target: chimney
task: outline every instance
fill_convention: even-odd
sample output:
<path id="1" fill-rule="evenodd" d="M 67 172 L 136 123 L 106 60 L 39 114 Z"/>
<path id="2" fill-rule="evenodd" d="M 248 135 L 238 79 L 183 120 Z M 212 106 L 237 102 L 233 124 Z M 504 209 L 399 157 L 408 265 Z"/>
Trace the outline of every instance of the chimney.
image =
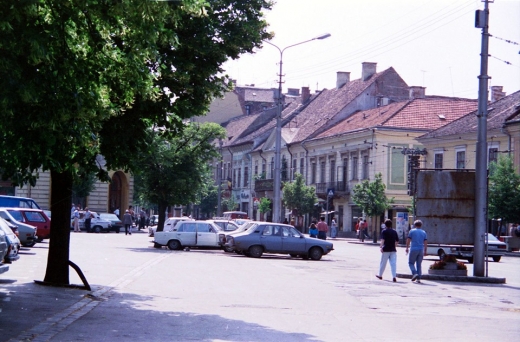
<path id="1" fill-rule="evenodd" d="M 499 100 L 506 96 L 506 93 L 501 90 L 503 90 L 503 86 L 491 86 L 491 102 L 494 102 Z"/>
<path id="2" fill-rule="evenodd" d="M 362 65 L 362 81 L 367 81 L 372 76 L 376 73 L 377 63 L 367 62 L 363 62 Z"/>
<path id="3" fill-rule="evenodd" d="M 425 87 L 417 86 L 410 86 L 409 89 L 409 99 L 420 99 L 425 98 Z"/>
<path id="4" fill-rule="evenodd" d="M 337 78 L 336 89 L 339 89 L 344 85 L 350 81 L 350 72 L 346 72 L 338 71 L 337 74 Z"/>
<path id="5" fill-rule="evenodd" d="M 311 94 L 310 93 L 310 88 L 308 87 L 302 87 L 301 90 L 301 95 L 302 93 L 301 99 L 301 103 L 304 104 L 308 102 L 310 98 Z"/>

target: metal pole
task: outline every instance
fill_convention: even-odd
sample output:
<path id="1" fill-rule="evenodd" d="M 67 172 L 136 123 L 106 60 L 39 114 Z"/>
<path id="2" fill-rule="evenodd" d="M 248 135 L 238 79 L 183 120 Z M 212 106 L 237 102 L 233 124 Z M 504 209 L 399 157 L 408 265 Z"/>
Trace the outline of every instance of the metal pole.
<path id="1" fill-rule="evenodd" d="M 280 53 L 278 90 L 277 101 L 278 108 L 277 113 L 275 133 L 275 145 L 274 186 L 273 214 L 272 221 L 275 222 L 282 222 L 281 213 L 281 170 L 280 166 L 281 162 L 281 127 L 283 98 L 282 97 L 282 87 L 283 53 L 286 49 L 315 40 L 323 40 L 331 36 L 327 33 L 311 39 L 291 45 L 281 49 L 276 45 L 267 41 L 264 42 L 277 48 Z"/>
<path id="2" fill-rule="evenodd" d="M 219 145 L 220 159 L 219 166 L 217 172 L 218 188 L 217 209 L 217 217 L 222 217 L 222 208 L 221 201 L 222 203 L 221 194 L 222 174 L 223 161 L 222 150 L 222 146 L 223 144 L 221 139 L 219 139 Z"/>
<path id="3" fill-rule="evenodd" d="M 489 17 L 488 0 L 485 0 L 484 17 L 484 22 L 482 26 L 481 61 L 479 80 L 478 109 L 477 117 L 478 119 L 478 126 L 476 150 L 476 187 L 474 244 L 474 276 L 485 276 L 484 271 L 484 235 L 487 224 L 487 132 L 487 111 L 488 89 L 488 82 L 489 76 L 487 75 L 488 57 L 488 46 L 489 36 L 488 32 L 489 22 Z"/>

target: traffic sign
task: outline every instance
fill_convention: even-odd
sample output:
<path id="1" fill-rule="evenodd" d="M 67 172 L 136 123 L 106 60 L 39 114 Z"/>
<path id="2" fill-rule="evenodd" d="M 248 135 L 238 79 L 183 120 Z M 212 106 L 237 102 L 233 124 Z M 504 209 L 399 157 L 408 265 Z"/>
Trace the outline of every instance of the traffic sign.
<path id="1" fill-rule="evenodd" d="M 334 189 L 329 189 L 327 190 L 328 196 L 329 197 L 333 197 L 334 195 Z"/>

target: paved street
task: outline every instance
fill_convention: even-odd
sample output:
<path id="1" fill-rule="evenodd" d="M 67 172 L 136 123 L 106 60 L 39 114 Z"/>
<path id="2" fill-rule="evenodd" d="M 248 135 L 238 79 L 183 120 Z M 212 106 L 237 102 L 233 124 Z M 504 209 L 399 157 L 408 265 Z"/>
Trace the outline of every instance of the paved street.
<path id="1" fill-rule="evenodd" d="M 290 341 L 469 341 L 517 341 L 520 333 L 520 257 L 504 257 L 500 263 L 490 262 L 489 276 L 507 278 L 507 284 L 483 284 L 429 281 L 417 284 L 401 277 L 393 284 L 388 266 L 382 281 L 375 278 L 380 256 L 379 249 L 370 244 L 360 245 L 344 240 L 334 241 L 335 250 L 318 262 L 279 256 L 266 256 L 254 259 L 214 250 L 171 251 L 154 249 L 146 233 L 137 232 L 132 235 L 71 233 L 71 260 L 79 265 L 93 288 L 92 292 L 74 289 L 60 289 L 35 285 L 32 279 L 43 280 L 48 244 L 43 243 L 22 251 L 20 260 L 13 264 L 10 271 L 0 276 L 0 341 Z M 405 254 L 402 248 L 398 251 L 398 273 L 409 273 Z M 71 268 L 71 283 L 81 284 Z M 429 258 L 422 263 L 425 270 L 435 259 Z M 471 264 L 467 273 L 472 274 Z"/>

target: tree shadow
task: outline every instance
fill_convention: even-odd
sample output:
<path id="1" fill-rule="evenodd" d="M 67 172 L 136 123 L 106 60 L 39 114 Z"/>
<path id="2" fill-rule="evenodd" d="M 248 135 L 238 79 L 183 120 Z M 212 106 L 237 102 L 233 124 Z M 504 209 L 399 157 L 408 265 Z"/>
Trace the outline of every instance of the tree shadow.
<path id="1" fill-rule="evenodd" d="M 115 340 L 136 341 L 167 340 L 185 341 L 189 340 L 204 341 L 317 341 L 316 337 L 308 334 L 282 331 L 258 324 L 238 319 L 230 319 L 217 314 L 199 313 L 205 309 L 203 304 L 192 312 L 175 310 L 176 297 L 164 298 L 154 296 L 120 292 L 104 287 L 92 286 L 103 290 L 91 292 L 75 289 L 69 289 L 40 286 L 33 283 L 9 283 L 2 281 L 3 286 L 0 292 L 0 309 L 2 309 L 2 319 L 0 323 L 0 335 L 3 340 L 17 339 L 29 334 L 32 339 L 45 334 L 57 332 L 49 341 L 75 340 L 80 341 L 111 341 Z M 277 309 L 268 307 L 237 307 L 237 310 L 258 311 L 260 315 L 267 315 L 261 311 Z M 82 310 L 86 311 L 83 315 L 79 314 Z"/>

